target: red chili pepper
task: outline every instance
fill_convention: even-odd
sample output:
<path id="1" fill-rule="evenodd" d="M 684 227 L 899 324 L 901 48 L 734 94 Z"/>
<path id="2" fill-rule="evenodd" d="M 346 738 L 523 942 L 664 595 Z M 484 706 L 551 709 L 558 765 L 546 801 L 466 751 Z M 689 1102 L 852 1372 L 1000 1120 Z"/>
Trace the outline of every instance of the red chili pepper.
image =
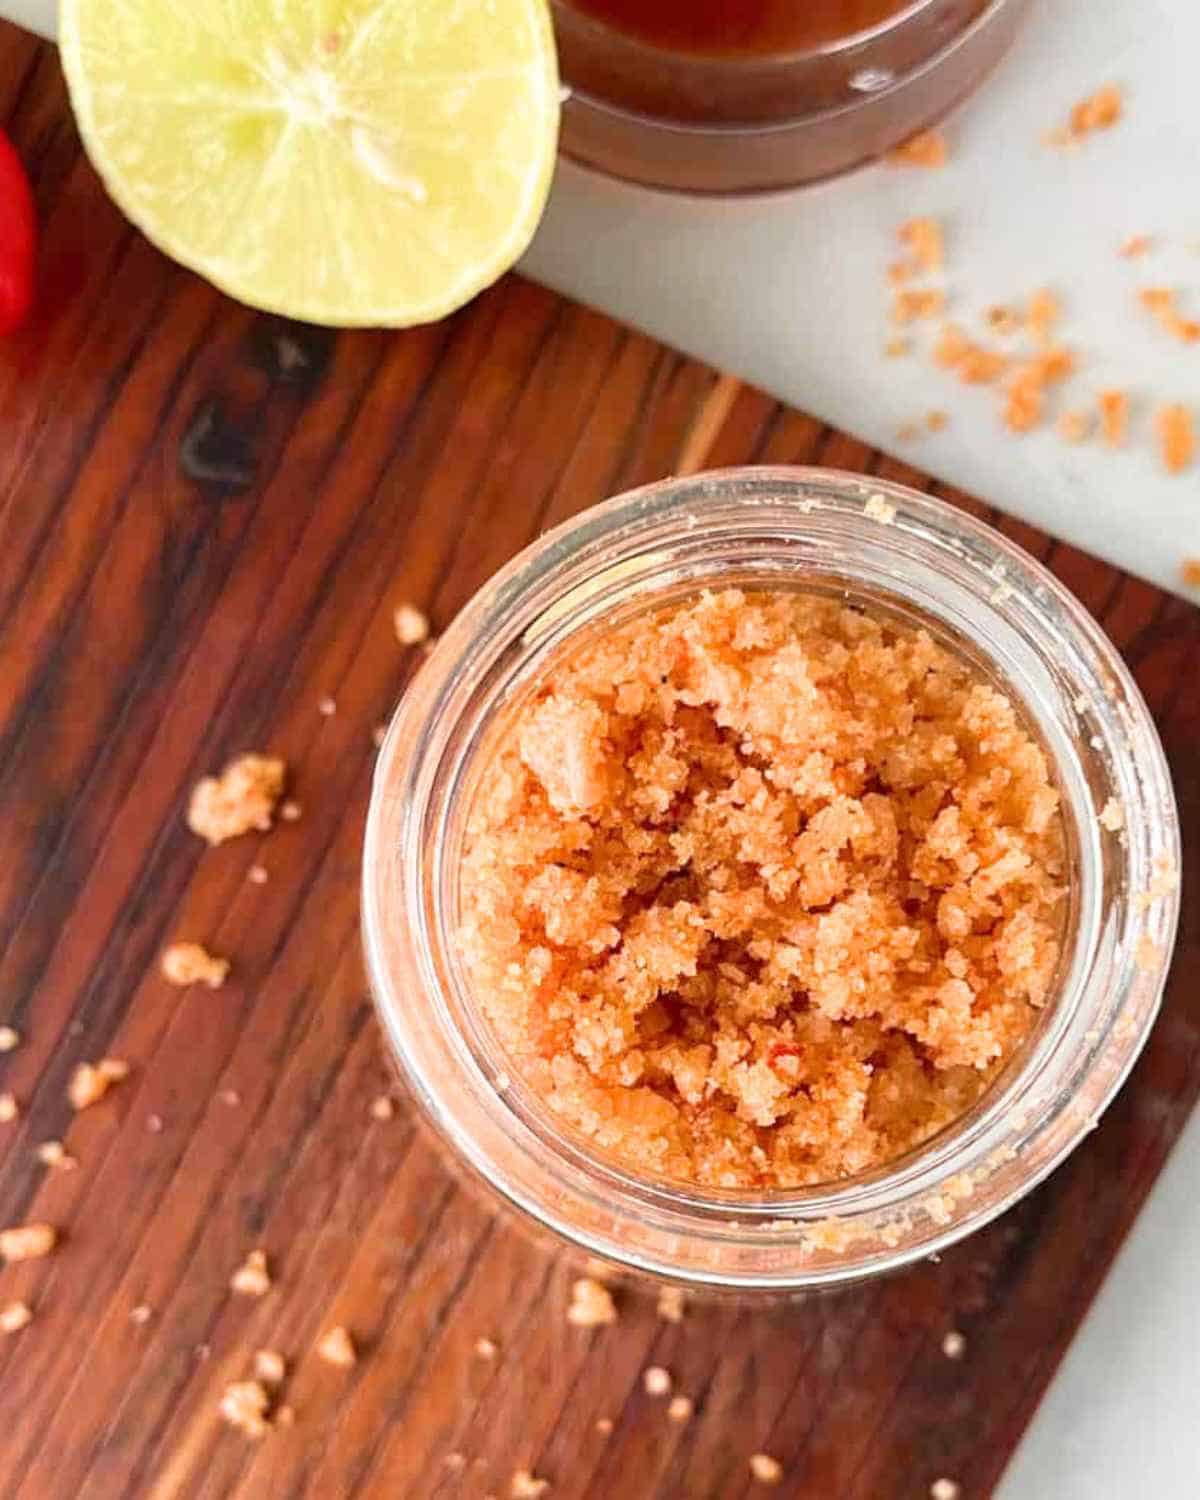
<path id="1" fill-rule="evenodd" d="M 22 323 L 29 311 L 33 296 L 36 225 L 34 202 L 28 179 L 18 155 L 5 134 L 0 130 L 0 335 L 10 333 Z"/>

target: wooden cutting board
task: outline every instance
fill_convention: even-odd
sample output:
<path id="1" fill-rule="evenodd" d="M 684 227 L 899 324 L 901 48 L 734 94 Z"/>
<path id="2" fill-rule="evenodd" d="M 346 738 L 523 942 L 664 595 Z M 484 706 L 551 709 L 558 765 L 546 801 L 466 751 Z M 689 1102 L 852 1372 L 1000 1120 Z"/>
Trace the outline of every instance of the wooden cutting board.
<path id="1" fill-rule="evenodd" d="M 1034 1197 L 940 1261 L 852 1293 L 766 1309 L 697 1305 L 677 1327 L 656 1318 L 653 1297 L 625 1288 L 617 1326 L 587 1333 L 564 1321 L 576 1268 L 456 1187 L 395 1086 L 366 995 L 358 943 L 358 857 L 377 726 L 415 665 L 392 635 L 393 605 L 415 600 L 442 626 L 495 568 L 542 529 L 613 492 L 684 469 L 754 461 L 818 463 L 869 471 L 931 489 L 919 474 L 601 317 L 514 277 L 441 326 L 404 333 L 330 334 L 244 311 L 162 258 L 113 211 L 80 152 L 51 47 L 0 29 L 0 113 L 31 167 L 45 230 L 40 311 L 29 329 L 0 346 L 0 829 L 0 1017 L 23 1035 L 0 1069 L 22 1112 L 0 1131 L 0 1223 L 52 1220 L 65 1238 L 50 1259 L 0 1270 L 0 1301 L 29 1300 L 33 1324 L 0 1340 L 0 1494 L 11 1500 L 505 1496 L 519 1466 L 552 1480 L 548 1500 L 737 1497 L 750 1491 L 747 1455 L 764 1449 L 786 1466 L 780 1494 L 826 1500 L 921 1500 L 938 1477 L 956 1479 L 966 1500 L 990 1492 L 1190 1109 L 1200 1081 L 1200 904 L 1190 899 L 1165 1012 L 1133 1077 L 1099 1130 Z M 1200 611 L 953 493 L 1044 559 L 1096 612 L 1123 649 L 1157 717 L 1178 782 L 1191 881 L 1200 849 Z M 287 756 L 302 819 L 210 852 L 185 830 L 181 809 L 197 777 L 249 747 Z M 253 1443 L 219 1421 L 217 1400 L 264 1346 L 285 1354 L 294 1425 Z M 220 991 L 170 989 L 157 971 L 161 947 L 179 936 L 203 939 L 235 965 Z M 75 1117 L 63 1092 L 74 1064 L 109 1054 L 129 1060 L 132 1074 L 97 1106 Z M 231 1295 L 228 1276 L 254 1246 L 268 1250 L 275 1286 L 259 1300 Z M 697 1411 L 680 1426 L 641 1387 L 647 1365 L 665 1365 Z M 362 1355 L 350 1372 L 319 1361 L 314 1341 L 336 1322 L 352 1329 Z M 49 1171 L 34 1152 L 61 1138 L 79 1167 Z M 963 1359 L 941 1353 L 949 1329 L 966 1335 Z M 371 1101 L 394 1095 L 395 1118 L 374 1119 Z"/>

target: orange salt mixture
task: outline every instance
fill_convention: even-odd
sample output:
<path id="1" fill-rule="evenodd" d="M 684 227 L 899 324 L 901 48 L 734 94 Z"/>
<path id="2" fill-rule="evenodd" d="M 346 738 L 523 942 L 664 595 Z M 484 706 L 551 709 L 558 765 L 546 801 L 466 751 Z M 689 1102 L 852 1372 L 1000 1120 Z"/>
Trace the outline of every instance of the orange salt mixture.
<path id="1" fill-rule="evenodd" d="M 813 595 L 727 591 L 701 595 L 618 628 L 557 665 L 496 739 L 469 820 L 462 879 L 463 945 L 469 976 L 516 1069 L 564 1120 L 633 1168 L 723 1187 L 788 1187 L 854 1175 L 909 1149 L 966 1111 L 1030 1030 L 1054 973 L 1063 879 L 1061 821 L 1045 758 L 1002 693 L 929 637 Z"/>

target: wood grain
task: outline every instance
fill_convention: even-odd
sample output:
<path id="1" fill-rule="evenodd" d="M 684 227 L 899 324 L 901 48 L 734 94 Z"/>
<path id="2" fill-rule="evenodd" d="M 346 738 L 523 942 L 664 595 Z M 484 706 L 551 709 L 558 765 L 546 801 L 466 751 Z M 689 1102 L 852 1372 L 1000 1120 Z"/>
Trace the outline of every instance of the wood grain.
<path id="1" fill-rule="evenodd" d="M 746 1455 L 764 1448 L 787 1466 L 780 1493 L 823 1500 L 919 1500 L 942 1474 L 982 1497 L 995 1483 L 1200 1090 L 1200 904 L 1189 900 L 1167 1005 L 1145 1055 L 1103 1125 L 1039 1193 L 940 1262 L 849 1294 L 770 1308 L 696 1305 L 678 1328 L 657 1319 L 651 1296 L 625 1288 L 617 1327 L 587 1334 L 563 1320 L 573 1266 L 460 1189 L 398 1095 L 363 986 L 356 875 L 376 727 L 416 666 L 390 628 L 395 603 L 417 601 L 440 628 L 496 567 L 545 527 L 626 486 L 711 464 L 810 461 L 875 472 L 936 491 L 919 472 L 550 293 L 511 277 L 441 327 L 335 336 L 244 311 L 160 257 L 112 210 L 78 148 L 53 51 L 11 28 L 0 30 L 0 113 L 31 167 L 42 219 L 41 304 L 32 326 L 0 348 L 0 827 L 0 1017 L 24 1035 L 0 1067 L 23 1112 L 0 1130 L 0 1222 L 47 1219 L 63 1227 L 64 1245 L 47 1260 L 0 1271 L 0 1296 L 33 1303 L 34 1324 L 0 1341 L 0 1493 L 12 1500 L 502 1496 L 520 1465 L 551 1478 L 553 1500 L 736 1498 L 751 1493 Z M 1177 780 L 1193 890 L 1200 839 L 1200 612 L 957 493 L 949 495 L 1039 554 L 1095 610 L 1124 651 L 1158 719 Z M 303 819 L 210 852 L 185 831 L 180 812 L 194 779 L 245 747 L 285 755 Z M 264 1345 L 286 1354 L 295 1426 L 255 1445 L 220 1423 L 216 1401 Z M 156 969 L 161 946 L 179 936 L 203 939 L 235 965 L 217 993 L 170 991 Z M 134 1071 L 99 1107 L 73 1117 L 63 1091 L 73 1065 L 109 1053 L 129 1059 Z M 647 1363 L 665 1364 L 697 1406 L 692 1422 L 673 1426 L 640 1384 Z M 261 1301 L 232 1296 L 228 1275 L 254 1245 L 268 1249 L 276 1285 Z M 337 1321 L 352 1328 L 363 1356 L 347 1373 L 313 1356 L 320 1332 Z M 45 1139 L 63 1138 L 80 1169 L 51 1174 L 33 1154 Z M 950 1327 L 966 1334 L 966 1358 L 949 1362 L 939 1348 Z M 383 1091 L 398 1097 L 393 1120 L 373 1119 L 369 1103 Z M 472 1349 L 483 1334 L 500 1346 L 492 1362 Z"/>

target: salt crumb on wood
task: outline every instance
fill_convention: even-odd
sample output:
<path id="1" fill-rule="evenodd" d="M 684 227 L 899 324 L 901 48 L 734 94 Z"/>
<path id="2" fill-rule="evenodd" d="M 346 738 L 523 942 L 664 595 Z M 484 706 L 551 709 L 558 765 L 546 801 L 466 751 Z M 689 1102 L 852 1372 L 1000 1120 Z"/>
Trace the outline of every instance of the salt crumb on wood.
<path id="1" fill-rule="evenodd" d="M 19 1116 L 19 1105 L 14 1095 L 10 1092 L 0 1093 L 0 1123 L 10 1123 Z"/>
<path id="2" fill-rule="evenodd" d="M 233 1272 L 229 1282 L 231 1290 L 240 1295 L 260 1297 L 264 1295 L 271 1289 L 272 1283 L 266 1253 L 261 1249 L 255 1249 L 249 1252 L 244 1262 Z"/>
<path id="3" fill-rule="evenodd" d="M 32 1321 L 33 1313 L 27 1303 L 18 1300 L 10 1302 L 0 1311 L 0 1332 L 11 1334 L 19 1331 L 25 1327 Z"/>
<path id="4" fill-rule="evenodd" d="M 756 1482 L 766 1485 L 778 1485 L 782 1480 L 784 1471 L 780 1462 L 768 1454 L 760 1452 L 750 1456 L 748 1462 L 751 1475 Z"/>
<path id="5" fill-rule="evenodd" d="M 393 616 L 394 629 L 398 642 L 406 648 L 426 642 L 430 634 L 430 624 L 427 616 L 415 606 L 407 602 L 399 605 L 395 608 Z"/>
<path id="6" fill-rule="evenodd" d="M 269 1428 L 268 1413 L 270 1401 L 269 1395 L 261 1383 L 255 1380 L 231 1382 L 224 1391 L 219 1406 L 220 1414 L 227 1423 L 251 1438 L 261 1438 Z"/>
<path id="7" fill-rule="evenodd" d="M 180 941 L 171 944 L 163 952 L 160 963 L 161 972 L 169 983 L 181 987 L 203 984 L 212 989 L 220 988 L 228 976 L 230 965 L 229 960 L 213 955 L 200 942 Z"/>
<path id="8" fill-rule="evenodd" d="M 129 1074 L 128 1064 L 120 1059 L 105 1057 L 95 1064 L 81 1063 L 74 1069 L 68 1084 L 68 1099 L 76 1111 L 82 1111 L 103 1099 L 113 1084 L 121 1081 Z"/>
<path id="9" fill-rule="evenodd" d="M 537 1500 L 551 1488 L 548 1480 L 537 1477 L 528 1469 L 520 1469 L 513 1474 L 510 1484 L 509 1492 L 512 1500 Z"/>
<path id="10" fill-rule="evenodd" d="M 186 819 L 189 828 L 212 846 L 252 831 L 267 832 L 271 827 L 274 810 L 282 794 L 286 778 L 286 766 L 283 759 L 250 753 L 230 761 L 219 775 L 206 777 L 196 784 L 190 798 Z"/>
<path id="11" fill-rule="evenodd" d="M 694 1409 L 693 1401 L 685 1395 L 676 1395 L 670 1401 L 667 1410 L 668 1417 L 671 1421 L 682 1424 L 690 1420 Z"/>
<path id="12" fill-rule="evenodd" d="M 567 1312 L 567 1321 L 574 1326 L 589 1327 L 608 1325 L 616 1322 L 617 1312 L 614 1300 L 609 1290 L 593 1277 L 584 1277 L 576 1280 L 572 1288 L 572 1299 Z"/>
<path id="13" fill-rule="evenodd" d="M 321 1338 L 317 1345 L 317 1353 L 326 1362 L 340 1367 L 347 1368 L 354 1365 L 357 1359 L 357 1353 L 351 1336 L 344 1326 L 338 1325 L 329 1329 Z"/>
<path id="14" fill-rule="evenodd" d="M 21 1038 L 20 1033 L 10 1025 L 1 1025 L 0 1030 L 0 1053 L 9 1053 L 19 1045 Z"/>
<path id="15" fill-rule="evenodd" d="M 271 1349 L 260 1349 L 255 1353 L 254 1366 L 255 1375 L 263 1384 L 276 1385 L 282 1382 L 286 1373 L 286 1361 L 280 1353 Z"/>
<path id="16" fill-rule="evenodd" d="M 663 1286 L 659 1292 L 657 1302 L 657 1315 L 663 1320 L 677 1325 L 683 1321 L 685 1310 L 685 1295 L 682 1289 L 674 1286 Z"/>
<path id="17" fill-rule="evenodd" d="M 668 1395 L 672 1388 L 672 1377 L 666 1369 L 660 1366 L 650 1366 L 643 1373 L 643 1386 L 646 1393 L 653 1397 L 660 1397 Z"/>
<path id="18" fill-rule="evenodd" d="M 931 1484 L 929 1492 L 931 1500 L 959 1500 L 961 1493 L 961 1488 L 957 1482 L 948 1478 L 939 1478 Z"/>
<path id="19" fill-rule="evenodd" d="M 950 1330 L 944 1336 L 942 1342 L 942 1351 L 946 1358 L 953 1360 L 961 1359 L 966 1349 L 966 1340 L 963 1334 L 956 1330 Z"/>
<path id="20" fill-rule="evenodd" d="M 45 1223 L 33 1223 L 0 1230 L 0 1259 L 7 1263 L 15 1263 L 44 1257 L 50 1253 L 56 1245 L 58 1236 L 55 1228 Z"/>

